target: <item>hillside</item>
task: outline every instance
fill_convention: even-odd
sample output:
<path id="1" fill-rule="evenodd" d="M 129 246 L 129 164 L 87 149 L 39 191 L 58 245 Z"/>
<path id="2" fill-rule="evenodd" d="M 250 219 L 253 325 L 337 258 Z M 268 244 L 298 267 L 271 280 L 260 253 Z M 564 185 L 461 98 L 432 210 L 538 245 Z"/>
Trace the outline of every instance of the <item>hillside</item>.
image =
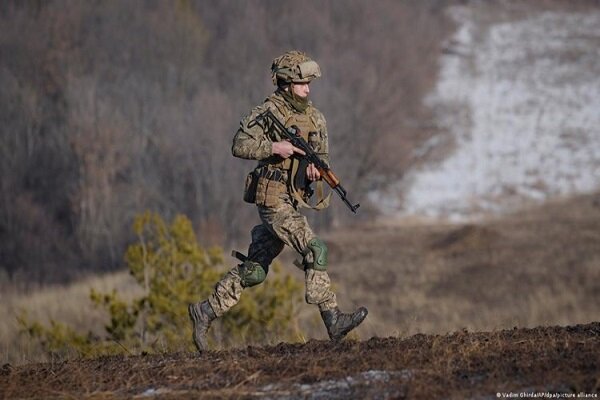
<path id="1" fill-rule="evenodd" d="M 488 399 L 525 393 L 584 394 L 597 397 L 600 390 L 598 378 L 600 371 L 600 323 L 585 325 L 474 333 L 463 331 L 445 335 L 416 335 L 403 340 L 395 338 L 374 338 L 361 342 L 347 341 L 337 344 L 313 340 L 303 344 L 287 344 L 208 353 L 200 356 L 192 354 L 116 357 L 21 366 L 15 368 L 5 365 L 0 371 L 0 398 L 91 399 L 151 398 L 172 399 L 222 398 L 299 399 L 431 399 L 435 398 Z"/>
<path id="2" fill-rule="evenodd" d="M 499 213 L 513 210 L 529 202 L 539 202 L 555 197 L 598 190 L 600 179 L 600 114 L 597 109 L 600 101 L 600 13 L 597 3 L 583 7 L 583 2 L 545 2 L 501 1 L 496 2 L 474 2 L 450 8 L 449 14 L 457 25 L 457 30 L 445 43 L 445 52 L 440 58 L 440 71 L 436 86 L 424 102 L 434 110 L 434 124 L 440 133 L 418 149 L 417 153 L 438 155 L 420 168 L 409 171 L 400 185 L 403 201 L 395 205 L 404 215 L 441 216 L 461 220 L 480 216 L 485 213 Z"/>
<path id="3" fill-rule="evenodd" d="M 366 305 L 371 311 L 367 322 L 360 332 L 363 338 L 375 335 L 405 335 L 417 333 L 442 333 L 466 327 L 471 330 L 484 330 L 545 325 L 566 325 L 600 321 L 600 200 L 598 193 L 560 200 L 522 210 L 517 213 L 472 224 L 408 223 L 397 223 L 388 221 L 333 234 L 329 237 L 332 281 L 338 284 L 338 297 L 345 306 Z"/>
<path id="4" fill-rule="evenodd" d="M 204 243 L 218 244 L 247 239 L 247 227 L 256 221 L 255 209 L 242 206 L 241 193 L 246 175 L 256 162 L 232 158 L 231 147 L 240 119 L 275 90 L 269 69 L 274 58 L 297 47 L 319 63 L 324 77 L 313 84 L 310 97 L 327 118 L 331 156 L 353 196 L 364 197 L 373 186 L 395 181 L 412 164 L 412 150 L 431 135 L 418 126 L 431 118 L 421 100 L 435 82 L 441 41 L 449 34 L 451 23 L 443 12 L 446 6 L 438 1 L 400 2 L 394 0 L 341 2 L 303 1 L 301 7 L 278 1 L 242 2 L 237 1 L 73 2 L 69 0 L 35 1 L 0 1 L 0 189 L 0 291 L 12 284 L 28 285 L 64 283 L 90 273 L 114 271 L 121 266 L 121 256 L 128 243 L 135 239 L 130 227 L 136 215 L 148 209 L 167 217 L 182 213 L 191 218 Z M 343 223 L 347 213 L 329 213 L 320 224 Z M 369 208 L 365 201 L 360 215 L 366 215 Z"/>

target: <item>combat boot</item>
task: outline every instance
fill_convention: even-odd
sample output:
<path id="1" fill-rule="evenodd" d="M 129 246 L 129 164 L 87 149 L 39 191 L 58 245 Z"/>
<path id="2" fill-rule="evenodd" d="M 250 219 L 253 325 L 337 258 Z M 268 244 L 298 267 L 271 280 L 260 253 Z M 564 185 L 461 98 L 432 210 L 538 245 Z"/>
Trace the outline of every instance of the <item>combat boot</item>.
<path id="1" fill-rule="evenodd" d="M 208 350 L 207 336 L 206 335 L 211 323 L 216 317 L 214 312 L 208 301 L 204 301 L 200 303 L 189 304 L 188 308 L 188 312 L 193 324 L 193 332 L 192 337 L 197 350 L 200 352 Z"/>
<path id="2" fill-rule="evenodd" d="M 327 329 L 328 335 L 332 341 L 338 341 L 342 339 L 353 329 L 360 325 L 367 315 L 368 311 L 365 307 L 361 307 L 351 314 L 342 313 L 337 306 L 335 308 L 321 312 L 321 316 Z"/>

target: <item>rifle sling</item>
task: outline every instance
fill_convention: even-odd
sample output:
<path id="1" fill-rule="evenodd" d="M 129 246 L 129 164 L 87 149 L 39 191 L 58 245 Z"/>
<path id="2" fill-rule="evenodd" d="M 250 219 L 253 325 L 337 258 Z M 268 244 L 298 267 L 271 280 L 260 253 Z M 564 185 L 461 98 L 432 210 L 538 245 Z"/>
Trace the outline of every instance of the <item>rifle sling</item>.
<path id="1" fill-rule="evenodd" d="M 317 203 L 313 206 L 307 203 L 302 196 L 303 191 L 299 190 L 297 186 L 297 179 L 290 179 L 290 191 L 295 200 L 297 201 L 299 206 L 306 208 L 317 210 L 321 210 L 329 206 L 331 196 L 331 192 L 326 196 L 324 196 L 324 187 L 323 180 L 316 181 L 316 187 Z M 295 157 L 292 161 L 291 176 L 294 177 L 298 175 L 298 171 L 301 166 L 304 170 L 303 175 L 305 177 L 306 173 L 305 170 L 308 163 L 303 163 Z"/>

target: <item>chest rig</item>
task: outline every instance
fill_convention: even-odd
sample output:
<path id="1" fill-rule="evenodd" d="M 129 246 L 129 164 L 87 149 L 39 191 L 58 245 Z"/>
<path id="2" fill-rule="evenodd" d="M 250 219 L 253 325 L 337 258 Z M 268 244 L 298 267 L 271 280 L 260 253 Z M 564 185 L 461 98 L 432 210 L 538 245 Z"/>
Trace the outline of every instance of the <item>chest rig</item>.
<path id="1" fill-rule="evenodd" d="M 268 164 L 269 169 L 279 169 L 285 172 L 287 179 L 286 186 L 290 194 L 297 202 L 302 207 L 319 210 L 325 208 L 329 205 L 330 194 L 324 198 L 323 182 L 320 180 L 316 182 L 316 192 L 317 196 L 315 206 L 308 203 L 312 190 L 309 194 L 302 183 L 306 178 L 306 171 L 307 163 L 295 157 L 285 159 L 275 156 L 264 161 L 264 164 Z M 281 99 L 275 96 L 268 98 L 283 117 L 284 126 L 287 128 L 295 126 L 299 129 L 302 136 L 316 152 L 319 152 L 322 146 L 316 121 L 309 109 L 307 113 L 301 113 L 295 112 Z M 279 138 L 270 137 L 273 140 L 279 140 Z"/>

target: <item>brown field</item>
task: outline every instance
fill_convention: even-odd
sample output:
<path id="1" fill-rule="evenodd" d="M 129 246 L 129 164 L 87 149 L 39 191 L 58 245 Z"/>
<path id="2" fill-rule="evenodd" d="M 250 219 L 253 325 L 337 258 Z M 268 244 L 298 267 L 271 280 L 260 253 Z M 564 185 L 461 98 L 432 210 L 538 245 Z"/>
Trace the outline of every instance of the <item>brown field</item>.
<path id="1" fill-rule="evenodd" d="M 339 298 L 347 307 L 364 303 L 372 312 L 365 327 L 361 329 L 361 337 L 399 335 L 403 336 L 419 333 L 443 333 L 460 329 L 483 330 L 551 325 L 569 325 L 600 320 L 600 196 L 596 194 L 569 199 L 558 200 L 542 206 L 533 207 L 507 217 L 476 224 L 451 225 L 427 223 L 364 227 L 345 232 L 338 232 L 328 237 L 331 249 L 332 281 L 337 282 Z"/>
<path id="2" fill-rule="evenodd" d="M 304 336 L 298 338 L 298 344 L 268 344 L 264 347 L 221 349 L 199 357 L 189 354 L 121 357 L 32 364 L 37 361 L 51 361 L 37 353 L 24 336 L 18 336 L 14 317 L 20 308 L 29 309 L 32 316 L 41 319 L 50 317 L 81 327 L 102 329 L 102 314 L 91 311 L 86 301 L 90 286 L 132 288 L 125 274 L 93 279 L 70 287 L 56 287 L 29 294 L 3 293 L 0 306 L 6 322 L 0 329 L 1 351 L 0 398 L 116 398 L 156 395 L 161 398 L 231 397 L 298 398 L 494 398 L 497 391 L 599 392 L 600 378 L 600 195 L 594 194 L 554 202 L 476 224 L 455 224 L 397 221 L 378 222 L 328 234 L 331 275 L 343 310 L 366 304 L 371 314 L 350 341 L 339 344 L 324 342 L 325 334 L 314 309 L 304 306 L 297 322 Z M 286 253 L 283 258 L 286 265 L 293 255 Z"/>
<path id="3" fill-rule="evenodd" d="M 496 398 L 496 393 L 527 393 L 538 392 L 597 395 L 600 389 L 600 323 L 576 326 L 509 330 L 487 333 L 459 332 L 442 336 L 418 334 L 404 340 L 395 338 L 372 338 L 364 342 L 348 341 L 337 344 L 331 342 L 312 340 L 305 344 L 286 344 L 207 353 L 199 356 L 187 353 L 148 356 L 108 357 L 91 360 L 76 360 L 57 363 L 35 364 L 16 367 L 4 366 L 0 371 L 0 395 L 4 398 L 45 398 L 111 399 L 132 398 L 192 399 L 200 398 L 343 399 L 351 398 L 404 399 L 470 398 L 475 399 Z"/>

